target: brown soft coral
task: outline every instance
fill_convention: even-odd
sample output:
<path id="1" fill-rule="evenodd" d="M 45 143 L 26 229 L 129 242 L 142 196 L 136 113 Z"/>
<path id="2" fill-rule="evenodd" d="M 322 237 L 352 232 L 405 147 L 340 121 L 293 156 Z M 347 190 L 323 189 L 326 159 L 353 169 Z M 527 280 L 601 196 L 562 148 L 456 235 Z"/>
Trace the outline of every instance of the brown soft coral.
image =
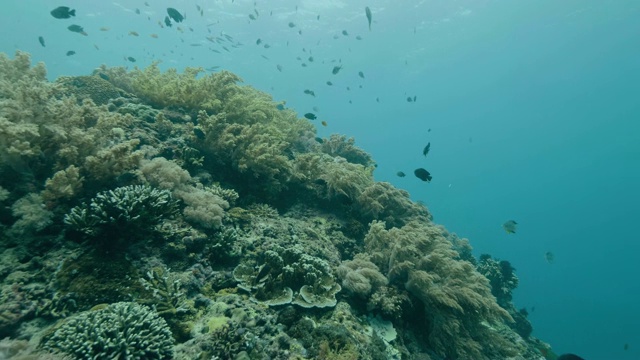
<path id="1" fill-rule="evenodd" d="M 366 248 L 372 255 L 371 259 L 388 276 L 390 283 L 407 290 L 419 300 L 424 307 L 426 334 L 427 340 L 432 348 L 441 356 L 463 359 L 490 359 L 503 358 L 515 354 L 515 350 L 504 338 L 488 325 L 488 323 L 500 324 L 511 319 L 508 313 L 498 305 L 495 298 L 491 295 L 488 280 L 476 271 L 473 264 L 459 259 L 458 255 L 437 227 L 421 222 L 411 222 L 400 228 L 385 229 L 385 224 L 381 222 L 373 222 L 365 239 Z"/>

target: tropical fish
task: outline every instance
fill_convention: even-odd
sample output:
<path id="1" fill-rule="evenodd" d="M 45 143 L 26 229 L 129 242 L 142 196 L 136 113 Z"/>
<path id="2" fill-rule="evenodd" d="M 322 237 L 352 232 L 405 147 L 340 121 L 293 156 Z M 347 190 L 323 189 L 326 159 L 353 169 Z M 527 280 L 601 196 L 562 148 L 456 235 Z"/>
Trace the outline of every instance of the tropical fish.
<path id="1" fill-rule="evenodd" d="M 136 15 L 137 13 L 139 16 L 141 12 L 140 11 L 137 7 L 135 10 Z"/>
<path id="2" fill-rule="evenodd" d="M 176 22 L 182 22 L 184 19 L 183 15 L 177 10 L 174 8 L 169 7 L 167 10 L 168 16 Z"/>
<path id="3" fill-rule="evenodd" d="M 150 37 L 155 38 L 157 39 L 158 37 L 158 35 L 154 33 L 155 34 L 150 34 Z"/>
<path id="4" fill-rule="evenodd" d="M 165 16 L 164 21 L 165 25 L 168 27 L 172 27 L 172 24 L 170 20 L 169 16 Z"/>
<path id="5" fill-rule="evenodd" d="M 399 177 L 401 177 L 401 178 L 406 176 L 406 175 L 403 171 L 399 171 L 395 174 Z"/>
<path id="6" fill-rule="evenodd" d="M 256 41 L 256 45 L 260 45 L 262 42 L 262 41 L 259 37 Z"/>
<path id="7" fill-rule="evenodd" d="M 125 59 L 131 62 L 136 62 L 136 59 L 130 56 Z"/>
<path id="8" fill-rule="evenodd" d="M 251 20 L 256 20 L 256 16 L 254 14 L 250 14 L 248 15 Z"/>
<path id="9" fill-rule="evenodd" d="M 306 88 L 303 92 L 305 93 L 303 94 L 307 94 L 312 96 L 315 97 L 315 92 L 311 90 L 307 89 Z"/>
<path id="10" fill-rule="evenodd" d="M 348 30 L 343 30 L 342 33 L 342 35 L 347 36 L 349 35 L 347 31 Z"/>
<path id="11" fill-rule="evenodd" d="M 276 67 L 279 72 L 282 72 L 283 68 L 282 65 L 278 64 Z"/>
<path id="12" fill-rule="evenodd" d="M 423 155 L 426 157 L 430 150 L 430 142 L 424 147 L 423 151 Z"/>
<path id="13" fill-rule="evenodd" d="M 357 41 L 358 40 L 362 40 L 362 38 L 359 34 L 358 36 L 356 36 Z"/>
<path id="14" fill-rule="evenodd" d="M 328 125 L 326 121 L 322 121 L 321 123 L 323 127 L 324 125 L 326 127 Z"/>
<path id="15" fill-rule="evenodd" d="M 370 9 L 369 7 L 365 7 L 365 12 L 368 22 L 369 30 L 371 31 L 372 14 Z"/>
<path id="16" fill-rule="evenodd" d="M 68 51 L 67 50 L 66 56 L 71 56 L 75 54 L 76 54 L 76 52 L 72 50 Z"/>
<path id="17" fill-rule="evenodd" d="M 88 35 L 81 26 L 77 25 L 71 25 L 67 28 L 72 32 L 75 32 L 83 35 L 86 36 Z"/>
<path id="18" fill-rule="evenodd" d="M 71 10 L 69 7 L 63 6 L 59 6 L 50 12 L 53 17 L 57 19 L 67 19 L 73 16 L 75 16 L 75 9 Z"/>
<path id="19" fill-rule="evenodd" d="M 332 74 L 334 74 L 335 75 L 339 73 L 339 72 L 342 68 L 342 66 L 334 66 L 334 68 L 332 70 Z"/>
<path id="20" fill-rule="evenodd" d="M 98 30 L 103 31 L 108 31 L 111 29 L 108 27 L 102 27 Z"/>
<path id="21" fill-rule="evenodd" d="M 289 22 L 288 25 L 291 29 L 292 28 L 296 26 L 295 23 L 291 22 Z"/>
<path id="22" fill-rule="evenodd" d="M 320 143 L 320 144 L 324 143 L 324 140 L 320 137 L 315 137 L 316 142 Z"/>
<path id="23" fill-rule="evenodd" d="M 412 97 L 407 97 L 406 101 L 409 102 L 413 102 L 413 101 Z"/>
<path id="24" fill-rule="evenodd" d="M 516 232 L 516 230 L 517 222 L 513 220 L 508 220 L 503 224 L 503 228 L 507 233 L 511 234 L 515 234 Z"/>
<path id="25" fill-rule="evenodd" d="M 136 37 L 140 35 L 135 31 L 130 31 L 129 34 L 131 36 L 136 36 Z"/>
<path id="26" fill-rule="evenodd" d="M 414 171 L 414 175 L 420 179 L 421 180 L 426 182 L 430 182 L 432 180 L 432 176 L 431 175 L 426 169 L 422 168 L 419 168 Z"/>
<path id="27" fill-rule="evenodd" d="M 326 84 L 330 86 L 334 85 L 333 84 L 331 81 L 327 81 Z"/>
<path id="28" fill-rule="evenodd" d="M 555 257 L 553 253 L 549 251 L 548 250 L 545 254 L 545 259 L 549 264 L 553 264 L 555 259 Z"/>
<path id="29" fill-rule="evenodd" d="M 318 118 L 317 117 L 315 114 L 311 113 L 307 113 L 303 115 L 305 116 L 304 117 L 310 120 L 314 120 Z"/>
<path id="30" fill-rule="evenodd" d="M 284 104 L 278 104 L 277 103 L 276 108 L 281 111 L 285 109 L 285 108 Z"/>
<path id="31" fill-rule="evenodd" d="M 104 80 L 109 81 L 110 79 L 111 78 L 107 75 L 101 72 L 97 74 L 98 76 Z"/>
<path id="32" fill-rule="evenodd" d="M 39 35 L 38 40 L 42 47 L 43 47 L 47 46 L 45 45 L 45 41 L 43 37 L 41 35 L 40 37 Z"/>

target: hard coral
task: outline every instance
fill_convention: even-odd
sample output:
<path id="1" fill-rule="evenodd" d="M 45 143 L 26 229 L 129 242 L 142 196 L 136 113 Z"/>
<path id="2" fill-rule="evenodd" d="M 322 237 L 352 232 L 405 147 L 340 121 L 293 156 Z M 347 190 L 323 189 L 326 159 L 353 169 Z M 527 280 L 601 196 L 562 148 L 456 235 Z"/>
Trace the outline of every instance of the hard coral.
<path id="1" fill-rule="evenodd" d="M 148 307 L 128 302 L 121 302 L 106 306 L 104 309 L 84 312 L 65 320 L 63 324 L 43 343 L 44 348 L 53 351 L 67 354 L 79 359 L 129 359 L 133 360 L 156 359 L 171 359 L 173 355 L 173 340 L 172 335 L 165 321 Z"/>
<path id="2" fill-rule="evenodd" d="M 74 207 L 64 218 L 64 222 L 72 229 L 80 232 L 101 243 L 110 242 L 115 242 L 128 236 L 139 236 L 150 230 L 159 223 L 162 218 L 171 216 L 175 213 L 176 205 L 169 191 L 156 189 L 148 186 L 136 185 L 117 188 L 99 193 L 92 199 L 90 203 Z M 117 245 L 112 243 L 102 245 Z"/>

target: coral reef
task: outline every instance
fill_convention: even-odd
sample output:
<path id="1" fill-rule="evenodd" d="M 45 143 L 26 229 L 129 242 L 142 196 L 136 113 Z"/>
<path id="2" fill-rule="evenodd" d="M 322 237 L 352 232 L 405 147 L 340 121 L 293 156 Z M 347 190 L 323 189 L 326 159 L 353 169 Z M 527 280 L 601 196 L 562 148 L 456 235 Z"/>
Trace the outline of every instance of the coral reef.
<path id="1" fill-rule="evenodd" d="M 106 306 L 102 309 L 84 312 L 65 320 L 43 344 L 44 348 L 52 351 L 65 353 L 81 359 L 91 358 L 96 359 L 171 359 L 173 354 L 173 339 L 170 331 L 165 321 L 147 307 L 133 303 L 121 302 Z"/>
<path id="2" fill-rule="evenodd" d="M 13 60 L 0 53 L 0 226 L 0 338 L 0 354 L 26 358 L 325 359 L 540 359 L 539 351 L 550 347 L 533 337 L 525 311 L 518 311 L 510 301 L 517 279 L 508 263 L 485 257 L 475 261 L 468 241 L 433 223 L 429 210 L 389 183 L 374 181 L 374 159 L 343 134 L 317 140 L 313 124 L 275 102 L 270 95 L 241 84 L 240 77 L 226 71 L 204 75 L 199 68 L 163 71 L 155 64 L 145 69 L 99 68 L 90 76 L 66 77 L 47 82 L 44 64 L 32 66 L 28 54 L 18 51 Z"/>

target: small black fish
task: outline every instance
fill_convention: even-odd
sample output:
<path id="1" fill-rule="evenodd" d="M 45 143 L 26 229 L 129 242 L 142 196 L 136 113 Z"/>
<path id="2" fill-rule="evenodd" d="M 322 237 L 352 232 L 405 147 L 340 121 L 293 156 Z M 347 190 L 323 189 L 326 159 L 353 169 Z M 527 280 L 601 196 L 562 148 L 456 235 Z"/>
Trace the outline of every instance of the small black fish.
<path id="1" fill-rule="evenodd" d="M 71 56 L 76 54 L 76 52 L 71 50 L 69 51 L 67 51 L 66 56 Z"/>
<path id="2" fill-rule="evenodd" d="M 260 45 L 262 42 L 262 41 L 259 37 L 256 41 L 256 45 Z"/>
<path id="3" fill-rule="evenodd" d="M 317 117 L 315 114 L 311 113 L 307 113 L 303 115 L 305 116 L 304 117 L 310 120 L 314 120 L 318 118 Z"/>
<path id="4" fill-rule="evenodd" d="M 140 11 L 137 7 L 135 10 L 136 15 L 137 13 L 139 16 L 141 12 Z"/>
<path id="5" fill-rule="evenodd" d="M 304 92 L 304 94 L 307 94 L 315 97 L 315 92 L 311 90 L 307 89 L 305 89 Z"/>
<path id="6" fill-rule="evenodd" d="M 331 81 L 327 81 L 326 84 L 330 86 L 334 85 L 333 84 Z"/>
<path id="7" fill-rule="evenodd" d="M 282 65 L 278 64 L 276 67 L 279 72 L 282 72 L 283 68 Z"/>
<path id="8" fill-rule="evenodd" d="M 285 110 L 285 106 L 282 104 L 277 104 L 276 107 L 279 111 L 280 109 L 280 111 Z"/>
<path id="9" fill-rule="evenodd" d="M 426 182 L 430 182 L 432 180 L 432 176 L 431 175 L 426 169 L 422 168 L 419 168 L 414 171 L 415 176 L 417 177 L 421 180 Z"/>
<path id="10" fill-rule="evenodd" d="M 334 66 L 333 71 L 332 69 L 332 74 L 334 74 L 335 75 L 339 73 L 339 72 L 342 68 L 342 66 Z"/>
<path id="11" fill-rule="evenodd" d="M 77 25 L 71 25 L 67 28 L 72 32 L 75 32 L 83 35 L 86 36 L 88 35 L 81 26 Z"/>
<path id="12" fill-rule="evenodd" d="M 401 178 L 406 176 L 406 174 L 404 172 L 400 171 L 399 171 L 395 174 L 399 177 L 401 177 Z"/>
<path id="13" fill-rule="evenodd" d="M 254 14 L 250 14 L 248 15 L 251 20 L 256 20 L 256 16 Z"/>
<path id="14" fill-rule="evenodd" d="M 512 220 L 507 220 L 503 225 L 503 229 L 509 234 L 515 234 L 516 232 L 516 227 L 518 223 L 516 221 Z"/>
<path id="15" fill-rule="evenodd" d="M 431 128 L 429 128 L 427 132 L 431 132 Z"/>
<path id="16" fill-rule="evenodd" d="M 164 21 L 165 25 L 168 27 L 172 27 L 172 24 L 170 20 L 169 16 L 165 16 Z"/>
<path id="17" fill-rule="evenodd" d="M 347 31 L 345 30 L 343 30 L 342 33 L 342 35 L 347 36 L 349 35 Z"/>
<path id="18" fill-rule="evenodd" d="M 136 59 L 130 56 L 126 58 L 128 61 L 132 62 L 136 62 Z"/>
<path id="19" fill-rule="evenodd" d="M 111 78 L 107 75 L 103 73 L 98 73 L 98 76 L 104 80 L 109 81 L 110 79 Z"/>
<path id="20" fill-rule="evenodd" d="M 365 77 L 363 72 L 361 71 L 358 72 L 359 77 L 360 77 L 364 79 Z"/>
<path id="21" fill-rule="evenodd" d="M 372 13 L 369 7 L 365 7 L 365 12 L 368 22 L 369 30 L 371 31 Z"/>
<path id="22" fill-rule="evenodd" d="M 291 29 L 292 28 L 296 26 L 293 22 L 289 22 L 288 25 Z"/>
<path id="23" fill-rule="evenodd" d="M 379 104 L 380 100 L 378 96 L 376 99 L 376 103 L 377 101 Z"/>
<path id="24" fill-rule="evenodd" d="M 309 62 L 313 62 L 314 60 L 313 56 L 310 56 L 308 59 Z"/>
<path id="25" fill-rule="evenodd" d="M 75 9 L 71 10 L 69 7 L 63 6 L 59 6 L 50 12 L 53 17 L 59 19 L 67 19 L 73 16 L 75 16 Z"/>
<path id="26" fill-rule="evenodd" d="M 417 96 L 414 96 L 413 98 L 413 102 L 416 102 L 417 100 Z"/>
<path id="27" fill-rule="evenodd" d="M 179 23 L 183 21 L 184 19 L 183 15 L 177 10 L 174 8 L 169 7 L 167 10 L 168 16 L 172 18 L 174 21 Z"/>
<path id="28" fill-rule="evenodd" d="M 362 40 L 362 38 L 359 34 L 358 36 L 356 36 L 357 41 L 358 40 Z"/>
<path id="29" fill-rule="evenodd" d="M 430 150 L 430 142 L 424 147 L 423 151 L 423 155 L 426 157 Z"/>
<path id="30" fill-rule="evenodd" d="M 45 45 L 45 41 L 43 37 L 41 35 L 40 37 L 39 35 L 38 40 L 42 47 L 43 47 L 47 46 Z"/>
<path id="31" fill-rule="evenodd" d="M 322 144 L 324 141 L 323 139 L 319 137 L 315 137 L 315 139 L 318 143 Z"/>

